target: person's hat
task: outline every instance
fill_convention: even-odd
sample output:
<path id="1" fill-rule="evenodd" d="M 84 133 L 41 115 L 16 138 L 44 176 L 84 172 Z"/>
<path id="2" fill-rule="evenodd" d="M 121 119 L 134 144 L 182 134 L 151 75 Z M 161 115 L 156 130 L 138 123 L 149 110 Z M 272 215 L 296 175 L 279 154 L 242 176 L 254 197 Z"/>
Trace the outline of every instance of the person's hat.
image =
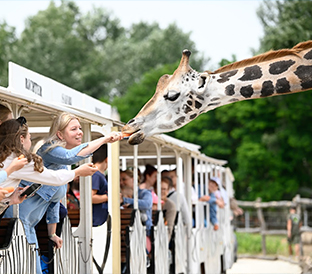
<path id="1" fill-rule="evenodd" d="M 218 186 L 219 189 L 221 189 L 221 182 L 220 178 L 216 177 L 211 177 L 210 180 L 215 182 Z"/>

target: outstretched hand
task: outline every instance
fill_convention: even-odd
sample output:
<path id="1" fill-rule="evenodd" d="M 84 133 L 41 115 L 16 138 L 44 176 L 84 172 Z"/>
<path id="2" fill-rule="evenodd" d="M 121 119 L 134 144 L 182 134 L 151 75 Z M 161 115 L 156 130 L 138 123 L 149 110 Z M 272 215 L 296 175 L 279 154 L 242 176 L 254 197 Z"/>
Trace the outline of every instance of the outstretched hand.
<path id="1" fill-rule="evenodd" d="M 114 131 L 110 133 L 106 136 L 105 135 L 106 141 L 106 143 L 111 143 L 122 140 L 123 138 L 123 136 L 121 132 L 116 132 Z"/>
<path id="2" fill-rule="evenodd" d="M 77 176 L 90 176 L 94 174 L 98 169 L 94 164 L 90 163 L 86 163 L 82 165 L 75 169 L 74 169 L 76 177 Z"/>
<path id="3" fill-rule="evenodd" d="M 208 201 L 210 200 L 210 196 L 206 195 L 205 195 L 201 197 L 200 196 L 199 201 L 209 202 Z"/>

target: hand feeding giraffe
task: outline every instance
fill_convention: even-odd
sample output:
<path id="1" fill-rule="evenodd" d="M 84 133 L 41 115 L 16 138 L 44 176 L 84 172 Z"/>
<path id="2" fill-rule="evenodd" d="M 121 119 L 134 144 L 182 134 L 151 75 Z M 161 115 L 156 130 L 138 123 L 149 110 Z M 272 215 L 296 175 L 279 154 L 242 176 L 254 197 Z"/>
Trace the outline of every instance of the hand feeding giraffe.
<path id="1" fill-rule="evenodd" d="M 183 51 L 181 62 L 173 75 L 164 75 L 159 79 L 154 96 L 146 103 L 136 116 L 132 119 L 123 127 L 122 131 L 126 133 L 132 133 L 128 142 L 133 145 L 142 143 L 146 137 L 157 134 L 173 131 L 183 126 L 196 118 L 200 114 L 224 105 L 239 101 L 273 96 L 305 91 L 312 88 L 312 41 L 309 41 L 300 43 L 291 49 L 286 49 L 268 52 L 261 55 L 222 67 L 213 72 L 207 72 L 200 73 L 192 69 L 189 65 L 189 59 L 191 52 L 187 50 Z"/>

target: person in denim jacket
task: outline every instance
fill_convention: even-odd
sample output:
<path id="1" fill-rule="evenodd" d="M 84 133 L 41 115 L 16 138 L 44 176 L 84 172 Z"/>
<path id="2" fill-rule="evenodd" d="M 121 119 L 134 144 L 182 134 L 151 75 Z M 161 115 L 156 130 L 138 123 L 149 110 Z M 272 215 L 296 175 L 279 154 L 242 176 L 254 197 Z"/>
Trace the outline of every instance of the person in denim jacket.
<path id="1" fill-rule="evenodd" d="M 152 219 L 152 210 L 153 200 L 151 191 L 146 189 L 142 189 L 138 188 L 138 209 L 140 210 L 141 218 L 142 223 L 144 223 L 146 227 L 146 248 L 149 254 L 151 250 L 151 239 L 150 241 L 151 227 L 153 226 Z M 133 208 L 134 202 L 133 196 L 134 178 L 133 171 L 128 169 L 120 172 L 120 182 L 122 187 L 121 192 L 121 204 L 125 207 Z"/>
<path id="2" fill-rule="evenodd" d="M 68 113 L 63 113 L 55 118 L 50 129 L 49 135 L 44 144 L 38 149 L 37 154 L 42 157 L 45 167 L 55 170 L 66 169 L 68 165 L 72 165 L 86 158 L 91 156 L 93 152 L 105 143 L 111 143 L 122 139 L 121 133 L 117 132 L 113 132 L 104 137 L 92 141 L 88 143 L 82 143 L 83 134 L 80 123 L 79 118 L 72 114 Z M 20 218 L 24 225 L 27 238 L 30 243 L 34 243 L 38 246 L 35 227 L 46 213 L 46 220 L 48 227 L 49 238 L 55 242 L 57 248 L 62 247 L 62 239 L 56 235 L 56 226 L 59 221 L 60 213 L 60 200 L 66 195 L 67 185 L 58 187 L 50 186 L 44 186 L 36 192 L 34 196 L 24 201 L 23 207 L 20 207 Z M 37 273 L 41 273 L 40 258 L 37 258 Z M 22 186 L 30 185 L 31 182 L 21 181 Z"/>

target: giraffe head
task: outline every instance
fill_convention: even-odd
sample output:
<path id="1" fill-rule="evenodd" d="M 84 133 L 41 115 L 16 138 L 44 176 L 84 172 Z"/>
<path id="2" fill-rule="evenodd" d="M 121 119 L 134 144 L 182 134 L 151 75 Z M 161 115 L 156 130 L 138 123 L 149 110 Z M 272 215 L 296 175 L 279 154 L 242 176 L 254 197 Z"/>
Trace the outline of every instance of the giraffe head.
<path id="1" fill-rule="evenodd" d="M 184 50 L 179 66 L 173 75 L 165 75 L 160 78 L 154 95 L 146 104 L 136 116 L 132 119 L 123 127 L 122 131 L 131 135 L 128 142 L 133 145 L 142 143 L 145 138 L 152 135 L 176 130 L 194 119 L 200 114 L 224 105 L 244 100 L 254 99 L 286 94 L 305 91 L 312 89 L 312 41 L 307 41 L 298 44 L 291 49 L 285 49 L 274 51 L 270 51 L 251 58 L 222 67 L 213 72 L 198 73 L 189 66 L 190 51 Z"/>
<path id="2" fill-rule="evenodd" d="M 173 75 L 164 75 L 159 79 L 154 96 L 148 101 L 136 116 L 132 119 L 123 127 L 122 131 L 131 135 L 128 142 L 133 145 L 142 143 L 146 137 L 153 135 L 172 131 L 181 127 L 197 117 L 200 113 L 204 112 L 204 98 L 202 95 L 209 81 L 210 77 L 207 72 L 199 73 L 192 69 L 189 64 L 189 58 L 192 53 L 188 50 L 184 50 L 182 56 L 180 63 Z"/>

